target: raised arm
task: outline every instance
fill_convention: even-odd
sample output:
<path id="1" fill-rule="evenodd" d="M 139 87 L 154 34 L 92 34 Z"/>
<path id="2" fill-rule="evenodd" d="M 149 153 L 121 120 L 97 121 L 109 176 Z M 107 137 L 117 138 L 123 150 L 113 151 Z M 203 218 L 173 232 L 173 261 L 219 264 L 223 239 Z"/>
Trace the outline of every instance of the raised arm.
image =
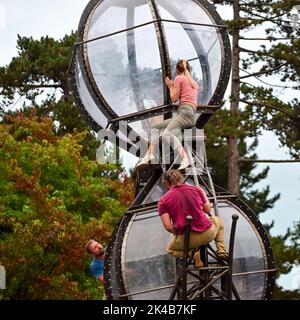
<path id="1" fill-rule="evenodd" d="M 173 80 L 172 80 L 167 77 L 166 76 L 165 82 L 170 91 L 170 97 L 172 101 L 174 103 L 178 101 L 180 93 L 180 86 L 176 85 Z"/>

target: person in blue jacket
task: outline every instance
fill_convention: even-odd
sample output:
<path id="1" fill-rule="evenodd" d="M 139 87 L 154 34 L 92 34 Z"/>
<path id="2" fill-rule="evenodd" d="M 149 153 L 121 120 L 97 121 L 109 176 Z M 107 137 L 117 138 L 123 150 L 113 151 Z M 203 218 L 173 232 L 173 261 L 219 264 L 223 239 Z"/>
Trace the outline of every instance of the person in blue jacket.
<path id="1" fill-rule="evenodd" d="M 89 254 L 93 255 L 93 259 L 91 262 L 90 266 L 90 270 L 94 277 L 102 283 L 103 283 L 104 279 L 103 275 L 104 271 L 104 258 L 105 252 L 102 245 L 94 239 L 90 239 L 86 244 L 86 250 Z"/>

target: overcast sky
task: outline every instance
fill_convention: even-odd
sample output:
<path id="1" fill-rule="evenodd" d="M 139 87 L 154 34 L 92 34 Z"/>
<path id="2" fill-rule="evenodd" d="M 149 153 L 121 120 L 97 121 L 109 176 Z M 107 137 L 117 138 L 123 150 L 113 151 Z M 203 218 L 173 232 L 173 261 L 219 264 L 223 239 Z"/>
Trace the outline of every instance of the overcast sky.
<path id="1" fill-rule="evenodd" d="M 89 0 L 0 0 L 0 66 L 8 64 L 13 56 L 17 56 L 16 42 L 18 33 L 23 36 L 31 36 L 36 39 L 46 35 L 59 39 L 73 30 L 76 30 L 82 13 Z M 294 222 L 299 220 L 300 212 L 300 163 L 294 164 L 269 164 L 270 168 L 269 177 L 259 184 L 258 187 L 263 187 L 270 184 L 271 194 L 281 193 L 281 197 L 273 209 L 269 210 L 260 217 L 263 223 L 275 220 L 275 225 L 272 231 L 273 235 L 281 234 L 285 232 L 288 227 L 292 227 Z M 280 148 L 277 138 L 271 133 L 264 133 L 257 150 L 260 159 L 290 159 L 286 148 Z M 295 271 L 281 283 L 287 287 L 295 287 L 299 286 L 300 276 L 299 271 Z M 122 156 L 127 167 L 135 165 L 131 157 Z M 267 165 L 258 164 L 258 171 Z"/>

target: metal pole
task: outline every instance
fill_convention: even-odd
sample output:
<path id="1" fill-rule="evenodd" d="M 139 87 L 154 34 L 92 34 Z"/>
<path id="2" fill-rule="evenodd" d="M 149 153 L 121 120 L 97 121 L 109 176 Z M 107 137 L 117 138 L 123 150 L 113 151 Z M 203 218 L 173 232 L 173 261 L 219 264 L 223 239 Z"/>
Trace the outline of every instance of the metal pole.
<path id="1" fill-rule="evenodd" d="M 186 300 L 187 298 L 187 270 L 188 264 L 187 264 L 189 248 L 190 227 L 191 226 L 192 216 L 188 215 L 187 217 L 186 215 L 186 222 L 184 238 L 184 252 L 182 268 L 182 275 L 181 279 L 182 279 L 181 283 L 182 287 L 182 292 L 181 299 Z"/>
<path id="2" fill-rule="evenodd" d="M 229 251 L 229 256 L 228 263 L 229 269 L 227 275 L 227 298 L 228 300 L 232 300 L 232 272 L 233 258 L 234 244 L 235 236 L 237 221 L 239 218 L 240 217 L 236 214 L 233 214 L 232 217 L 232 224 L 230 236 Z"/>

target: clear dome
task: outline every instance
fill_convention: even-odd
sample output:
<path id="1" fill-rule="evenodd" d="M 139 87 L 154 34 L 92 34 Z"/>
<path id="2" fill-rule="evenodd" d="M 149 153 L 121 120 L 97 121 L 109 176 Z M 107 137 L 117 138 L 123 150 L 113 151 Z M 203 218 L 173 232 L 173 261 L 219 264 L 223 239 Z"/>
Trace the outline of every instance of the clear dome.
<path id="1" fill-rule="evenodd" d="M 164 0 L 147 1 L 143 0 L 108 0 L 98 1 L 92 0 L 85 9 L 79 25 L 76 51 L 75 56 L 74 80 L 76 96 L 80 101 L 82 113 L 86 115 L 94 130 L 105 128 L 110 120 L 139 113 L 134 119 L 130 119 L 130 128 L 139 135 L 146 137 L 152 124 L 163 119 L 163 114 L 155 114 L 150 117 L 140 117 L 141 113 L 159 106 L 166 106 L 171 102 L 164 81 L 165 76 L 174 77 L 175 65 L 181 59 L 189 60 L 192 75 L 199 85 L 198 105 L 217 104 L 221 101 L 227 85 L 230 71 L 230 46 L 227 33 L 223 23 L 211 4 L 205 1 L 183 0 L 170 1 Z"/>
<path id="2" fill-rule="evenodd" d="M 167 300 L 170 296 L 176 277 L 176 259 L 166 253 L 166 248 L 171 236 L 164 228 L 157 210 L 157 202 L 163 194 L 167 191 L 159 178 L 147 195 L 140 206 L 131 208 L 129 212 L 125 214 L 118 229 L 119 237 L 122 244 L 118 243 L 118 239 L 113 239 L 110 243 L 109 251 L 112 257 L 107 263 L 107 271 L 111 285 L 108 291 L 109 297 L 113 299 L 125 298 L 135 300 Z M 228 197 L 218 200 L 218 206 L 219 214 L 224 223 L 225 235 L 225 246 L 228 248 L 233 213 L 239 216 L 235 237 L 235 242 L 233 260 L 233 283 L 241 300 L 264 300 L 269 298 L 272 294 L 275 278 L 274 273 L 275 269 L 274 258 L 268 237 L 262 225 L 250 209 L 240 200 L 236 197 Z M 220 278 L 216 283 L 216 287 L 221 288 Z M 110 261 L 118 261 L 118 265 L 113 265 Z M 187 280 L 193 283 L 194 277 Z M 210 245 L 215 248 L 213 241 Z M 192 179 L 187 182 L 193 184 Z M 119 286 L 112 285 L 119 282 Z M 122 286 L 120 290 L 120 277 Z"/>

